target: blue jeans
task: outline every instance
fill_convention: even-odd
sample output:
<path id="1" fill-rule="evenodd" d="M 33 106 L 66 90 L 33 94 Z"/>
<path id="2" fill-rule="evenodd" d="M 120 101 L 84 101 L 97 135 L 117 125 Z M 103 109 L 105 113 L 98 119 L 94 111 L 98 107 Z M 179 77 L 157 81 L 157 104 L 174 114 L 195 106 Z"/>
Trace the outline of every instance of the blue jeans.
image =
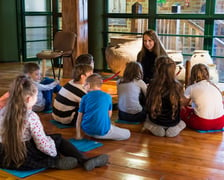
<path id="1" fill-rule="evenodd" d="M 61 87 L 59 84 L 55 86 L 52 90 L 42 91 L 43 95 L 43 97 L 45 98 L 46 104 L 45 102 L 45 107 L 44 111 L 47 111 L 52 110 L 52 103 L 53 93 L 58 93 L 61 88 Z M 39 83 L 46 85 L 51 83 L 55 81 L 56 80 L 46 77 Z"/>

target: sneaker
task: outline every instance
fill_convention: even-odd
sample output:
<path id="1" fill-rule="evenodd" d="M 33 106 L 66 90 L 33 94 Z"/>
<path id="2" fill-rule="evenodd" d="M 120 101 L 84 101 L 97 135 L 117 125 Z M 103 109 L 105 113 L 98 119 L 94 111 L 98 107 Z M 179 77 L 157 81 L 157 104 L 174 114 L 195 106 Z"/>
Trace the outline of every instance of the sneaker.
<path id="1" fill-rule="evenodd" d="M 65 170 L 72 169 L 76 167 L 77 167 L 78 163 L 77 159 L 73 157 L 63 157 L 61 158 L 57 161 L 56 166 L 55 168 Z"/>
<path id="2" fill-rule="evenodd" d="M 97 156 L 90 159 L 84 163 L 84 166 L 85 170 L 89 171 L 97 167 L 99 167 L 103 166 L 107 164 L 109 159 L 109 156 L 105 154 L 104 154 Z"/>

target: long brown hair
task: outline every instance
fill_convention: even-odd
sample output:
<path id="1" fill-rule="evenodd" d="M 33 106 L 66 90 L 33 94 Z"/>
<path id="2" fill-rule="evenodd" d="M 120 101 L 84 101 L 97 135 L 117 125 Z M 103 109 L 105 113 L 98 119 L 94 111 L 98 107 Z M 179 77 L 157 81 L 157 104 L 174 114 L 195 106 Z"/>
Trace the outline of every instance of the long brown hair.
<path id="1" fill-rule="evenodd" d="M 156 118 L 161 113 L 162 107 L 162 98 L 166 96 L 169 96 L 170 103 L 172 106 L 172 119 L 174 119 L 177 111 L 180 105 L 181 98 L 183 95 L 183 88 L 181 84 L 176 80 L 175 75 L 176 64 L 175 63 L 172 59 L 167 56 L 161 56 L 156 59 L 156 69 L 154 78 L 147 90 L 146 99 L 146 109 L 152 114 L 150 114 L 152 118 Z"/>
<path id="2" fill-rule="evenodd" d="M 190 80 L 189 85 L 191 85 L 195 83 L 199 82 L 203 80 L 207 80 L 207 82 L 208 82 L 213 86 L 222 94 L 222 93 L 218 87 L 213 83 L 209 80 L 210 77 L 208 68 L 207 67 L 205 64 L 199 63 L 200 64 L 196 64 L 192 67 L 191 72 Z"/>
<path id="3" fill-rule="evenodd" d="M 26 147 L 25 142 L 22 141 L 24 124 L 24 119 L 26 118 L 27 110 L 27 106 L 25 102 L 27 96 L 33 96 L 37 91 L 36 87 L 32 82 L 32 81 L 22 74 L 21 76 L 17 76 L 15 80 L 13 82 L 9 91 L 10 96 L 6 105 L 6 109 L 3 122 L 2 130 L 1 135 L 2 133 L 2 140 L 3 150 L 5 155 L 4 160 L 6 167 L 10 166 L 11 163 L 15 164 L 17 168 L 18 167 L 22 165 L 26 156 L 26 151 L 27 151 Z"/>
<path id="4" fill-rule="evenodd" d="M 203 80 L 209 80 L 209 72 L 207 66 L 203 64 L 199 63 L 200 64 L 196 64 L 192 67 L 191 72 L 190 81 L 190 85 Z"/>
<path id="5" fill-rule="evenodd" d="M 141 62 L 142 56 L 143 58 L 148 50 L 144 45 L 144 36 L 146 35 L 150 37 L 154 42 L 154 48 L 153 46 L 152 51 L 156 56 L 156 57 L 160 56 L 164 55 L 162 56 L 167 56 L 167 54 L 164 47 L 157 34 L 154 30 L 151 29 L 146 31 L 143 34 L 142 38 L 143 38 L 142 42 L 142 46 L 141 50 L 138 55 L 137 60 L 137 61 Z"/>
<path id="6" fill-rule="evenodd" d="M 134 80 L 139 80 L 143 78 L 143 72 L 141 64 L 137 62 L 132 61 L 132 62 L 127 63 L 126 66 L 123 76 L 123 79 L 122 77 L 120 83 L 125 83 L 130 82 Z"/>

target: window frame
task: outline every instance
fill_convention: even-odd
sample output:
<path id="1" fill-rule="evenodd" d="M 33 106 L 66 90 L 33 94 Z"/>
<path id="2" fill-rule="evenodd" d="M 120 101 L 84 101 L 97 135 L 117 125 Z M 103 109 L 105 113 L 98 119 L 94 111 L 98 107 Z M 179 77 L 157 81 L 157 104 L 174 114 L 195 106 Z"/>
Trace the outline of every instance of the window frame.
<path id="1" fill-rule="evenodd" d="M 205 23 L 204 28 L 204 35 L 188 35 L 160 34 L 158 33 L 159 36 L 163 36 L 190 37 L 200 37 L 204 38 L 204 42 L 203 47 L 204 50 L 208 50 L 212 58 L 220 58 L 224 60 L 224 55 L 222 56 L 217 56 L 212 54 L 213 46 L 213 39 L 216 38 L 224 38 L 224 36 L 222 36 L 214 35 L 214 24 L 215 20 L 223 20 L 224 22 L 224 15 L 222 14 L 215 14 L 215 7 L 216 1 L 210 0 L 206 0 L 206 5 L 205 14 L 180 14 L 182 13 L 174 14 L 157 14 L 156 10 L 157 8 L 157 0 L 149 0 L 148 3 L 148 11 L 151 12 L 147 14 L 145 13 L 140 14 L 124 13 L 109 13 L 108 10 L 108 1 L 110 0 L 107 0 L 105 3 L 104 25 L 104 48 L 108 46 L 109 44 L 109 38 L 108 34 L 113 34 L 134 35 L 141 35 L 142 33 L 125 32 L 109 31 L 108 24 L 109 26 L 108 19 L 111 18 L 117 18 L 144 19 L 148 19 L 148 29 L 152 29 L 156 30 L 156 20 L 159 19 L 169 19 L 173 20 L 182 19 L 203 20 L 204 20 Z M 190 56 L 193 54 L 183 54 L 184 57 Z"/>

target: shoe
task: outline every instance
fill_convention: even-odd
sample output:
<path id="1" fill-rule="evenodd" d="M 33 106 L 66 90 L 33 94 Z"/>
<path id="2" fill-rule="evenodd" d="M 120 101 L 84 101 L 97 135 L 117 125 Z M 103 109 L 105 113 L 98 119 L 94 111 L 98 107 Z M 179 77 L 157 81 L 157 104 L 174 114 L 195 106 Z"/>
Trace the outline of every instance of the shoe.
<path id="1" fill-rule="evenodd" d="M 90 159 L 85 162 L 84 165 L 85 170 L 89 171 L 97 167 L 99 167 L 103 166 L 107 164 L 109 159 L 109 156 L 105 154 L 104 154 L 97 156 Z"/>
<path id="2" fill-rule="evenodd" d="M 76 166 L 77 168 L 78 163 L 77 159 L 73 157 L 64 157 L 60 158 L 56 163 L 56 167 L 54 168 L 59 169 L 66 170 L 75 168 Z"/>

